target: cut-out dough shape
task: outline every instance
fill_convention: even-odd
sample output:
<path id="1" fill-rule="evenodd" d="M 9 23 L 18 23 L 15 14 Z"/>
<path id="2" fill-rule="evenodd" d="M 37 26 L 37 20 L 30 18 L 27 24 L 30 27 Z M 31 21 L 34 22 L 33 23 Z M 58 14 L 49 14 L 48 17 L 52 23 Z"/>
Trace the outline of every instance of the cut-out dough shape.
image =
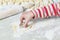
<path id="1" fill-rule="evenodd" d="M 10 5 L 7 5 L 9 6 L 7 6 L 2 7 L 1 5 L 0 10 L 0 19 L 3 19 L 11 16 L 22 12 L 24 11 L 23 7 L 18 5 L 12 5 L 14 6 Z"/>

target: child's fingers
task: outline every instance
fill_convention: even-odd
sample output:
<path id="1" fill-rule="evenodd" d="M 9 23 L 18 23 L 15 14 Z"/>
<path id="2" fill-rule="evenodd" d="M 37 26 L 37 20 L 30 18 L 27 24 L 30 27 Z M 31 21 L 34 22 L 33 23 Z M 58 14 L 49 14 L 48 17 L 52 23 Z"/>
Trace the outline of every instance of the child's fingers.
<path id="1" fill-rule="evenodd" d="M 27 27 L 28 25 L 28 23 L 30 19 L 26 19 L 24 25 L 22 26 Z"/>
<path id="2" fill-rule="evenodd" d="M 20 18 L 20 24 L 23 23 L 24 17 L 22 15 Z"/>

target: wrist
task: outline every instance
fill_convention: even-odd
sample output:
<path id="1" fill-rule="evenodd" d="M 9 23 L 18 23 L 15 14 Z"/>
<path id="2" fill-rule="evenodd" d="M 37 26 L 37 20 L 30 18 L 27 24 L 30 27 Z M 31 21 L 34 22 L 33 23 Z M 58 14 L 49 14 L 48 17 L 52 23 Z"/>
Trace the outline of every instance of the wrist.
<path id="1" fill-rule="evenodd" d="M 31 14 L 34 16 L 31 18 L 35 19 L 36 18 L 35 15 L 31 9 Z"/>

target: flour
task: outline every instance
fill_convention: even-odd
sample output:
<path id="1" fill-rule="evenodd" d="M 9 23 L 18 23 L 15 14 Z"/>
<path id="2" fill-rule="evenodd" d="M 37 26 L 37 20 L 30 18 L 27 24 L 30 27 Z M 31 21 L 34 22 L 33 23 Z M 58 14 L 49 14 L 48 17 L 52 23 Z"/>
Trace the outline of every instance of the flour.
<path id="1" fill-rule="evenodd" d="M 22 26 L 19 25 L 19 22 L 15 22 L 13 23 L 12 24 L 12 29 L 14 38 L 15 37 L 19 37 L 25 33 L 30 32 L 28 31 L 32 31 L 33 28 L 32 27 L 33 25 L 31 23 L 33 22 L 28 23 L 31 25 L 27 25 L 29 26 L 26 28 Z"/>

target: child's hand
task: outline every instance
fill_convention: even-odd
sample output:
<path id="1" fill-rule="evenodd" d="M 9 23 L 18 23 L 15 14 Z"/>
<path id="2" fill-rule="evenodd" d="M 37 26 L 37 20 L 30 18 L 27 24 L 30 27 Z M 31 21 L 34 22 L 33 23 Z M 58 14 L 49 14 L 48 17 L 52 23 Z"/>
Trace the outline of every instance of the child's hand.
<path id="1" fill-rule="evenodd" d="M 25 21 L 23 25 L 25 27 L 27 27 L 28 23 L 32 18 L 33 20 L 34 14 L 30 11 L 22 13 L 21 18 L 20 16 L 21 25 L 23 22 L 24 19 Z"/>

